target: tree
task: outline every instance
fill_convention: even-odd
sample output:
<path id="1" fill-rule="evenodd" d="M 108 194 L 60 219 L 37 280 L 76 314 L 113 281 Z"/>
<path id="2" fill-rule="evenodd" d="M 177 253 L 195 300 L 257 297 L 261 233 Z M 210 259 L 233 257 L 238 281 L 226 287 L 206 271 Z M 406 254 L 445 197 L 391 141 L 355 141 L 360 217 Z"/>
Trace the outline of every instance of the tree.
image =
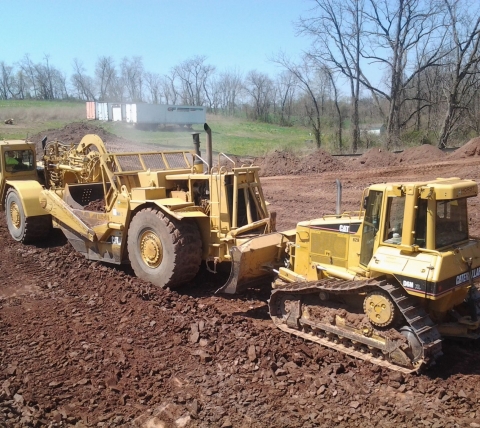
<path id="1" fill-rule="evenodd" d="M 20 62 L 20 68 L 23 72 L 25 76 L 27 84 L 31 89 L 32 92 L 28 94 L 30 97 L 37 98 L 38 94 L 37 91 L 35 66 L 28 54 L 25 54 L 23 58 Z"/>
<path id="2" fill-rule="evenodd" d="M 468 111 L 468 105 L 473 97 L 479 95 L 474 90 L 478 82 L 480 58 L 480 10 L 478 6 L 472 11 L 473 4 L 468 2 L 462 10 L 459 0 L 444 0 L 448 13 L 449 20 L 448 25 L 452 47 L 451 63 L 445 81 L 444 90 L 446 94 L 446 113 L 443 122 L 438 143 L 438 147 L 446 147 L 449 138 L 462 113 Z"/>
<path id="3" fill-rule="evenodd" d="M 5 99 L 14 98 L 14 78 L 12 75 L 13 67 L 9 66 L 2 60 L 0 63 L 0 99 Z"/>
<path id="4" fill-rule="evenodd" d="M 175 68 L 173 68 L 170 75 L 165 75 L 162 81 L 162 89 L 166 104 L 176 104 L 179 97 L 179 95 L 175 85 L 176 76 L 177 76 Z"/>
<path id="5" fill-rule="evenodd" d="M 338 119 L 337 126 L 337 133 L 338 147 L 341 152 L 343 145 L 342 130 L 343 118 L 342 113 L 339 102 L 339 91 L 333 73 L 329 68 L 325 67 L 324 72 L 328 77 L 330 81 L 333 90 L 334 96 L 334 103 L 337 114 Z M 356 105 L 356 119 L 358 122 L 358 99 Z M 352 144 L 352 149 L 355 154 L 357 145 Z M 358 130 L 358 139 L 359 137 L 359 128 Z"/>
<path id="6" fill-rule="evenodd" d="M 180 82 L 180 93 L 183 103 L 193 105 L 203 105 L 208 97 L 207 89 L 208 85 L 207 82 L 215 70 L 214 66 L 206 64 L 206 56 L 196 56 L 182 62 L 182 63 L 174 67 L 175 74 Z"/>
<path id="7" fill-rule="evenodd" d="M 309 122 L 313 129 L 317 147 L 321 148 L 321 131 L 322 127 L 321 116 L 321 106 L 322 94 L 316 90 L 316 81 L 318 77 L 318 65 L 316 60 L 313 64 L 310 55 L 304 56 L 302 63 L 298 64 L 293 62 L 282 52 L 272 58 L 272 61 L 280 65 L 290 72 L 297 80 L 304 93 L 307 97 L 308 102 L 305 103 L 305 108 Z"/>
<path id="8" fill-rule="evenodd" d="M 162 80 L 161 76 L 156 73 L 146 72 L 145 75 L 145 83 L 150 95 L 150 99 L 151 103 L 156 104 L 160 104 L 162 96 L 161 90 L 162 86 Z"/>
<path id="9" fill-rule="evenodd" d="M 253 107 L 253 112 L 252 117 L 255 121 L 259 119 L 267 122 L 269 110 L 272 100 L 273 83 L 267 74 L 258 72 L 257 70 L 252 70 L 247 74 L 245 82 L 245 89 L 252 99 Z"/>
<path id="10" fill-rule="evenodd" d="M 220 100 L 220 105 L 224 114 L 231 115 L 235 114 L 240 98 L 244 90 L 244 84 L 242 75 L 240 71 L 236 69 L 222 72 L 219 77 L 217 84 Z"/>
<path id="11" fill-rule="evenodd" d="M 347 80 L 349 84 L 351 105 L 351 149 L 354 154 L 357 150 L 360 140 L 358 105 L 360 94 L 360 81 L 361 73 L 360 60 L 362 48 L 363 15 L 364 5 L 363 0 L 314 0 L 315 6 L 313 10 L 317 12 L 316 16 L 300 19 L 297 23 L 297 28 L 301 34 L 305 34 L 313 38 L 313 43 L 308 55 L 318 63 L 316 68 L 322 68 L 324 63 L 329 66 L 329 73 L 341 73 Z M 333 75 L 331 80 L 333 84 Z"/>
<path id="12" fill-rule="evenodd" d="M 95 91 L 93 79 L 89 76 L 85 74 L 85 69 L 82 62 L 75 58 L 73 62 L 73 70 L 74 72 L 71 78 L 71 82 L 77 93 L 77 98 L 88 101 L 96 101 Z"/>
<path id="13" fill-rule="evenodd" d="M 99 90 L 98 100 L 102 102 L 108 101 L 109 97 L 113 95 L 113 86 L 117 79 L 117 74 L 114 61 L 112 57 L 108 56 L 102 56 L 97 59 L 95 67 L 95 75 L 97 83 Z"/>
<path id="14" fill-rule="evenodd" d="M 294 98 L 296 94 L 297 84 L 297 80 L 295 76 L 290 71 L 285 71 L 278 76 L 276 84 L 277 90 L 277 95 L 279 99 L 280 111 L 280 119 L 279 121 L 282 126 L 291 124 L 291 118 Z"/>
<path id="15" fill-rule="evenodd" d="M 144 71 L 142 59 L 141 57 L 133 57 L 129 59 L 125 56 L 122 60 L 120 68 L 121 68 L 121 78 L 129 98 L 131 102 L 141 102 L 143 97 L 143 91 Z"/>
<path id="16" fill-rule="evenodd" d="M 385 97 L 389 102 L 387 130 L 388 137 L 387 148 L 393 144 L 399 144 L 402 125 L 401 109 L 405 102 L 407 89 L 416 76 L 431 67 L 441 66 L 441 62 L 447 52 L 441 48 L 446 34 L 442 21 L 441 9 L 435 0 L 368 0 L 369 6 L 364 8 L 365 24 L 367 26 L 365 43 L 366 49 L 362 50 L 362 56 L 373 64 L 386 67 L 389 79 L 388 92 L 380 89 L 377 85 L 373 85 L 363 76 L 362 83 L 375 93 Z M 422 52 L 420 61 L 414 54 L 415 52 Z"/>

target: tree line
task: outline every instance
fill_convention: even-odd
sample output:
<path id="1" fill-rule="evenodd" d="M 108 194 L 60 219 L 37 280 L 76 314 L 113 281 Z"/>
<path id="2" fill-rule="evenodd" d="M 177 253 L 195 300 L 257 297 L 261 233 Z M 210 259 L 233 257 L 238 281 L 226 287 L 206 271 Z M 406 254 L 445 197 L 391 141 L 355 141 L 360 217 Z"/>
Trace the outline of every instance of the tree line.
<path id="1" fill-rule="evenodd" d="M 93 74 L 88 74 L 81 60 L 74 58 L 70 77 L 52 65 L 48 54 L 37 64 L 27 54 L 11 66 L 0 60 L 0 99 L 73 99 L 106 102 L 145 102 L 169 104 L 204 105 L 214 114 L 235 115 L 244 114 L 251 119 L 287 126 L 298 123 L 311 127 L 313 138 L 319 148 L 328 138 L 339 151 L 347 147 L 354 152 L 370 138 L 361 132 L 363 123 L 385 124 L 386 134 L 381 140 L 388 148 L 400 146 L 402 141 L 412 136 L 418 142 L 431 142 L 443 147 L 453 141 L 480 134 L 480 5 L 466 0 L 310 0 L 312 6 L 306 17 L 299 18 L 295 24 L 298 34 L 308 37 L 311 43 L 299 60 L 293 60 L 281 51 L 269 59 L 279 66 L 279 73 L 273 77 L 256 69 L 244 73 L 236 69 L 220 71 L 202 55 L 189 58 L 172 67 L 165 75 L 145 70 L 141 57 L 126 57 L 118 61 L 110 56 L 97 57 Z"/>
<path id="2" fill-rule="evenodd" d="M 297 21 L 298 32 L 312 38 L 312 45 L 305 55 L 304 60 L 320 68 L 325 67 L 336 76 L 341 76 L 348 85 L 348 94 L 350 98 L 351 142 L 354 152 L 360 141 L 359 125 L 360 121 L 359 108 L 362 93 L 369 95 L 387 128 L 387 136 L 385 143 L 388 147 L 399 144 L 404 133 L 412 130 L 434 136 L 439 147 L 445 147 L 452 136 L 466 134 L 469 130 L 479 136 L 480 126 L 479 106 L 480 98 L 480 2 L 461 0 L 311 0 L 313 7 L 308 16 Z M 374 66 L 383 72 L 380 81 L 372 81 L 367 73 Z M 297 66 L 289 63 L 282 55 L 277 60 L 295 71 Z"/>

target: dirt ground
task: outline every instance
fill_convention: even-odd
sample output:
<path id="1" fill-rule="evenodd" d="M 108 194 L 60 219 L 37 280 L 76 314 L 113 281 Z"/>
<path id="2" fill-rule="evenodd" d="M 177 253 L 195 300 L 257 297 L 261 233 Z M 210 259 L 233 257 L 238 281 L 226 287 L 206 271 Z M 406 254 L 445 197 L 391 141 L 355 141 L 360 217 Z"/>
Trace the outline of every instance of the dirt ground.
<path id="1" fill-rule="evenodd" d="M 194 282 L 174 291 L 158 289 L 136 278 L 129 269 L 87 261 L 70 247 L 61 234 L 54 233 L 49 241 L 40 246 L 22 245 L 10 239 L 2 213 L 0 223 L 1 252 L 0 257 L 0 427 L 307 427 L 328 426 L 351 427 L 480 427 L 480 363 L 477 344 L 448 342 L 437 365 L 422 375 L 402 375 L 289 336 L 275 329 L 269 319 L 267 308 L 268 291 L 251 291 L 242 297 L 228 298 L 215 296 L 214 292 L 226 277 L 202 271 Z M 266 174 L 262 181 L 270 209 L 278 213 L 278 230 L 293 228 L 296 222 L 334 212 L 337 177 L 343 183 L 343 210 L 358 210 L 363 188 L 375 182 L 431 179 L 437 177 L 459 176 L 480 181 L 480 137 L 448 156 L 424 146 L 396 155 L 375 150 L 356 159 L 333 159 L 322 151 L 291 163 L 283 153 L 272 154 L 270 164 L 278 162 L 278 175 Z M 476 197 L 470 205 L 470 226 L 473 234 L 480 235 L 480 206 Z M 60 139 L 75 143 L 92 128 L 73 126 Z M 104 139 L 121 148 L 122 142 L 105 134 Z"/>

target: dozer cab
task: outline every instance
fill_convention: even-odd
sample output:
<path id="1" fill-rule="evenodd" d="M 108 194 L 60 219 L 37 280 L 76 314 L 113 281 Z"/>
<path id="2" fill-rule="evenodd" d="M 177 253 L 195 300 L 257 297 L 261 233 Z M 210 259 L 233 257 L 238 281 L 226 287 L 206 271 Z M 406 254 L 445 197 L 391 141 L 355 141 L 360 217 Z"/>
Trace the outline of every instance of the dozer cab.
<path id="1" fill-rule="evenodd" d="M 416 371 L 425 365 L 432 364 L 442 353 L 442 337 L 477 339 L 480 335 L 479 294 L 474 283 L 480 276 L 480 241 L 469 237 L 468 224 L 467 199 L 477 195 L 478 189 L 475 181 L 450 178 L 418 183 L 392 183 L 372 185 L 364 193 L 361 211 L 328 216 L 298 223 L 296 229 L 280 233 L 282 240 L 276 244 L 284 249 L 283 259 L 271 260 L 270 265 L 277 265 L 277 276 L 269 303 L 270 315 L 279 328 L 309 340 L 340 350 L 345 353 L 405 372 Z M 237 293 L 248 285 L 233 278 L 219 291 L 227 293 Z M 242 257 L 249 257 L 250 250 L 240 245 L 234 249 L 237 270 L 242 270 Z"/>
<path id="2" fill-rule="evenodd" d="M 17 141 L 3 144 L 2 149 L 2 200 L 11 237 L 22 242 L 33 242 L 48 235 L 51 227 L 60 228 L 74 248 L 88 259 L 118 264 L 131 263 L 136 276 L 162 287 L 174 287 L 194 279 L 203 260 L 211 271 L 215 271 L 218 264 L 230 261 L 230 249 L 255 237 L 265 236 L 265 241 L 261 240 L 265 262 L 275 256 L 269 253 L 271 234 L 275 227 L 275 217 L 268 212 L 258 175 L 258 166 L 238 166 L 224 154 L 218 167 L 213 167 L 200 157 L 198 132 L 194 134 L 197 151 L 164 151 L 116 153 L 108 152 L 102 140 L 97 135 L 86 135 L 77 146 L 56 141 L 43 142 L 43 168 L 39 177 L 35 167 L 35 148 L 33 144 Z M 20 154 L 28 167 L 20 169 L 16 161 L 5 163 L 9 153 Z M 209 146 L 211 154 L 211 134 L 206 124 Z"/>

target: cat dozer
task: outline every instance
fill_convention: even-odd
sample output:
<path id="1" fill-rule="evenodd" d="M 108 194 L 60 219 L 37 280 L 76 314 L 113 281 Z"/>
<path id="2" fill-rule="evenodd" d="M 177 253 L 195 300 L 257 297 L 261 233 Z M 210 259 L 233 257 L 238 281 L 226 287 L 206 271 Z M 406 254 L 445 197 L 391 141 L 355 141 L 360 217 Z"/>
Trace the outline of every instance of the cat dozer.
<path id="1" fill-rule="evenodd" d="M 469 237 L 467 199 L 477 196 L 478 188 L 474 181 L 457 178 L 440 178 L 432 181 L 377 184 L 365 189 L 360 211 L 324 216 L 314 220 L 300 222 L 295 229 L 272 235 L 273 243 L 270 252 L 280 256 L 260 265 L 258 273 L 269 270 L 276 276 L 269 304 L 271 318 L 280 329 L 303 338 L 343 352 L 349 355 L 406 373 L 416 371 L 433 364 L 442 354 L 442 337 L 477 339 L 480 335 L 479 295 L 475 283 L 480 276 L 480 241 Z M 246 263 L 262 245 L 253 239 L 232 249 L 233 269 L 230 280 L 219 292 L 235 294 L 252 285 L 242 273 L 251 262 Z"/>

